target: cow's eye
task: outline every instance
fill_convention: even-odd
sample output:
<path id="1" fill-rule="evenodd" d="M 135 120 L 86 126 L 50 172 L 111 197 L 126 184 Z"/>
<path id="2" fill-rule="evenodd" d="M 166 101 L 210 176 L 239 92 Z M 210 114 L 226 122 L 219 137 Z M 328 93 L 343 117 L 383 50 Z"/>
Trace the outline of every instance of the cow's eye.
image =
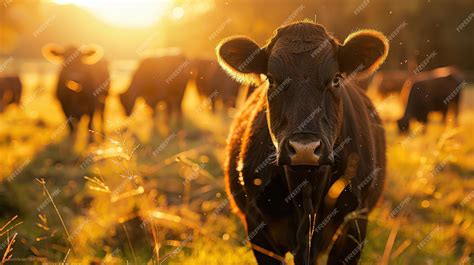
<path id="1" fill-rule="evenodd" d="M 338 87 L 340 86 L 342 81 L 342 77 L 341 74 L 336 74 L 333 78 L 332 82 L 332 86 L 334 87 Z"/>

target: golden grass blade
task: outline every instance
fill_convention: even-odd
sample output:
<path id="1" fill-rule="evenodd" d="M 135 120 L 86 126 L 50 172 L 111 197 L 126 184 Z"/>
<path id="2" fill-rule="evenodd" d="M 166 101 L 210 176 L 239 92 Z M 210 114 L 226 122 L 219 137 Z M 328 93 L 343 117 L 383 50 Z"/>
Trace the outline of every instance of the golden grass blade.
<path id="1" fill-rule="evenodd" d="M 342 235 L 343 231 L 343 230 L 348 223 L 352 220 L 357 219 L 367 219 L 366 215 L 368 211 L 367 207 L 362 209 L 356 210 L 348 214 L 344 217 L 344 221 L 341 224 L 337 229 L 333 236 L 331 241 L 328 247 L 324 253 L 320 256 L 326 256 L 329 254 L 340 235 Z"/>
<path id="2" fill-rule="evenodd" d="M 139 195 L 144 193 L 144 188 L 141 186 L 137 187 L 139 188 L 129 191 L 125 192 L 111 198 L 111 202 L 115 203 L 115 202 L 131 197 Z"/>
<path id="3" fill-rule="evenodd" d="M 65 264 L 66 264 L 67 259 L 69 256 L 71 249 L 69 248 L 64 258 L 62 263 Z"/>
<path id="4" fill-rule="evenodd" d="M 46 186 L 46 182 L 44 179 L 40 179 L 36 178 L 36 179 L 42 186 L 44 192 L 46 193 L 50 200 L 54 208 L 57 215 L 60 220 L 67 237 L 68 242 L 69 242 L 74 253 L 75 253 L 75 251 L 73 243 L 72 244 L 70 234 L 62 217 L 53 199 L 53 198 L 49 192 L 49 191 Z"/>
<path id="5" fill-rule="evenodd" d="M 278 260 L 283 264 L 286 264 L 285 259 L 285 258 L 271 251 L 261 247 L 257 245 L 252 243 L 251 245 L 252 249 L 253 249 L 261 253 Z"/>
<path id="6" fill-rule="evenodd" d="M 42 229 L 46 231 L 49 231 L 51 229 L 47 226 L 39 223 L 36 223 L 37 226 Z"/>
<path id="7" fill-rule="evenodd" d="M 2 236 L 6 234 L 13 229 L 18 226 L 22 224 L 23 222 L 24 221 L 17 222 L 19 223 L 14 224 L 10 227 L 7 229 L 6 229 L 12 222 L 18 218 L 18 215 L 15 215 L 4 225 L 0 228 L 0 236 Z M 4 230 L 6 231 L 3 231 Z"/>
<path id="8" fill-rule="evenodd" d="M 11 239 L 10 239 L 8 244 L 4 253 L 1 261 L 0 264 L 4 264 L 11 259 L 13 255 L 12 253 L 13 249 L 13 245 L 16 241 L 16 236 L 19 234 L 15 233 Z"/>
<path id="9" fill-rule="evenodd" d="M 16 215 L 12 217 L 5 225 L 0 228 L 0 232 L 4 230 L 8 225 L 16 219 L 18 218 L 18 215 Z"/>
<path id="10" fill-rule="evenodd" d="M 132 244 L 127 230 L 126 225 L 125 223 L 122 223 L 122 227 L 126 236 L 129 247 L 132 254 L 132 256 L 134 260 L 134 264 L 138 264 L 137 261 L 134 249 Z"/>
<path id="11" fill-rule="evenodd" d="M 392 249 L 401 223 L 401 218 L 397 218 L 397 219 L 394 225 L 391 230 L 388 238 L 386 244 L 385 248 L 380 265 L 388 265 L 389 263 L 390 258 Z"/>
<path id="12" fill-rule="evenodd" d="M 99 192 L 109 193 L 111 192 L 109 187 L 100 179 L 96 177 L 91 178 L 91 177 L 86 176 L 83 178 L 98 186 L 91 185 L 88 187 L 92 190 L 101 191 Z"/>
<path id="13" fill-rule="evenodd" d="M 405 240 L 392 254 L 390 259 L 393 261 L 399 256 L 411 245 L 412 241 L 410 240 Z"/>

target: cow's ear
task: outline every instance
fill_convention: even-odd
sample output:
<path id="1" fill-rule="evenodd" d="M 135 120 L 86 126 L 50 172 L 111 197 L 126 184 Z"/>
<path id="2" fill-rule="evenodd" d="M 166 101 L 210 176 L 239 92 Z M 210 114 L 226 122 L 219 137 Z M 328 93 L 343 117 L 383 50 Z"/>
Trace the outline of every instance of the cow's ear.
<path id="1" fill-rule="evenodd" d="M 51 43 L 47 44 L 42 48 L 42 55 L 48 60 L 55 63 L 62 62 L 62 61 L 64 58 L 64 48 L 61 46 L 57 44 Z"/>
<path id="2" fill-rule="evenodd" d="M 380 32 L 373 30 L 362 30 L 350 34 L 345 40 L 343 45 L 339 47 L 338 59 L 341 72 L 349 74 L 356 72 L 358 75 L 363 77 L 372 74 L 385 60 L 388 53 L 389 46 L 387 38 Z"/>
<path id="3" fill-rule="evenodd" d="M 100 45 L 91 44 L 86 46 L 81 46 L 80 51 L 82 55 L 82 59 L 83 63 L 88 64 L 93 64 L 97 63 L 100 59 L 102 59 L 104 54 L 103 49 Z"/>
<path id="4" fill-rule="evenodd" d="M 267 70 L 268 57 L 264 49 L 260 48 L 253 40 L 245 37 L 233 37 L 224 40 L 217 46 L 216 51 L 219 62 L 222 68 L 238 81 L 242 83 L 258 83 L 260 80 L 260 74 L 266 74 Z"/>

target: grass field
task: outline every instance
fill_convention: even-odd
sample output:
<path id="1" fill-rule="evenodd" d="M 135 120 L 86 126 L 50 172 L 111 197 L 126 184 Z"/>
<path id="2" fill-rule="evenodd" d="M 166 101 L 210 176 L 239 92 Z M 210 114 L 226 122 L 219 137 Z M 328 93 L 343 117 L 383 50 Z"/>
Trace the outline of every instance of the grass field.
<path id="1" fill-rule="evenodd" d="M 161 125 L 153 129 L 149 111 L 140 104 L 135 110 L 135 114 L 127 119 L 118 103 L 117 94 L 125 89 L 133 65 L 115 63 L 112 75 L 112 95 L 108 98 L 106 111 L 107 135 L 105 140 L 91 145 L 85 145 L 87 132 L 84 125 L 75 144 L 67 136 L 67 127 L 53 92 L 54 70 L 30 62 L 24 68 L 21 76 L 25 86 L 21 108 L 12 107 L 0 115 L 0 257 L 6 252 L 13 254 L 11 262 L 33 261 L 123 264 L 256 264 L 249 245 L 243 243 L 245 232 L 237 217 L 231 214 L 224 189 L 222 168 L 226 135 L 235 110 L 211 115 L 207 103 L 198 100 L 192 83 L 188 88 L 183 106 L 185 113 L 184 129 L 178 130 Z M 388 166 L 385 192 L 379 206 L 370 214 L 369 231 L 361 264 L 472 264 L 474 247 L 474 87 L 465 88 L 459 128 L 445 127 L 440 124 L 440 117 L 434 116 L 425 133 L 415 125 L 410 135 L 398 136 L 394 120 L 401 112 L 397 97 L 376 101 L 382 115 L 386 120 Z M 15 215 L 19 216 L 2 229 Z"/>

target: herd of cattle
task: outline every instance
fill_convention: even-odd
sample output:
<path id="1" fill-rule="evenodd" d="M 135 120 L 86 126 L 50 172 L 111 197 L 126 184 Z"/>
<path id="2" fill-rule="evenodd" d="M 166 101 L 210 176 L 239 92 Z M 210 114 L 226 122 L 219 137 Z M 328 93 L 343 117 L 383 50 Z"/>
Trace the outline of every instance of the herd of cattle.
<path id="1" fill-rule="evenodd" d="M 181 105 L 186 87 L 189 80 L 194 79 L 199 95 L 209 101 L 213 112 L 216 108 L 216 102 L 221 101 L 225 108 L 234 107 L 241 85 L 226 74 L 215 60 L 203 59 L 190 60 L 180 54 L 170 55 L 143 59 L 134 73 L 128 89 L 120 97 L 120 101 L 127 115 L 131 115 L 137 98 L 142 97 L 154 112 L 159 102 L 165 102 L 169 116 L 174 116 L 181 122 Z M 69 124 L 71 133 L 75 131 L 76 123 L 85 115 L 92 117 L 97 113 L 103 127 L 103 116 L 105 104 L 105 99 L 108 95 L 110 84 L 110 76 L 108 64 L 100 48 L 95 46 L 78 48 L 73 46 L 65 47 L 50 44 L 44 47 L 43 54 L 48 60 L 62 63 L 57 83 L 56 96 L 60 103 L 65 116 L 71 120 Z M 374 76 L 359 83 L 360 87 L 364 90 L 374 86 L 382 97 L 386 97 L 392 94 L 399 94 L 406 105 L 405 113 L 398 122 L 399 130 L 405 133 L 409 128 L 409 121 L 413 119 L 426 124 L 429 112 L 442 112 L 444 122 L 449 109 L 453 111 L 456 122 L 459 111 L 459 101 L 461 94 L 463 79 L 458 70 L 453 67 L 445 67 L 410 75 L 408 71 L 379 71 Z M 22 91 L 22 86 L 19 76 L 0 76 L 0 113 L 10 104 L 19 104 Z M 256 87 L 247 85 L 246 89 L 250 94 Z M 93 126 L 90 118 L 89 129 Z"/>
<path id="2" fill-rule="evenodd" d="M 190 60 L 181 54 L 170 54 L 170 55 L 146 58 L 142 60 L 133 75 L 128 88 L 119 98 L 127 116 L 131 115 L 137 98 L 142 97 L 151 108 L 154 116 L 159 102 L 165 102 L 168 116 L 175 116 L 180 123 L 182 113 L 181 106 L 188 81 L 194 81 L 201 98 L 206 99 L 213 112 L 216 110 L 216 102 L 221 101 L 226 109 L 234 107 L 241 85 L 226 74 L 215 60 L 201 59 Z M 107 60 L 103 56 L 103 50 L 97 46 L 70 46 L 64 47 L 54 44 L 48 44 L 43 49 L 43 54 L 49 61 L 59 63 L 61 66 L 56 87 L 56 96 L 61 105 L 65 117 L 69 120 L 68 124 L 71 133 L 75 133 L 77 123 L 84 115 L 101 119 L 101 125 L 100 132 L 103 133 L 105 99 L 109 95 L 110 81 L 110 72 Z M 22 89 L 21 79 L 17 76 L 0 76 L 0 113 L 10 104 L 20 104 Z M 90 118 L 88 126 L 91 130 L 94 119 Z"/>
<path id="3" fill-rule="evenodd" d="M 176 116 L 179 122 L 182 118 L 181 105 L 186 87 L 189 80 L 194 79 L 200 97 L 207 99 L 213 112 L 216 108 L 216 102 L 221 101 L 225 108 L 234 107 L 241 85 L 225 73 L 216 60 L 204 59 L 198 59 L 190 60 L 181 54 L 145 58 L 140 63 L 133 76 L 127 91 L 120 95 L 120 101 L 127 115 L 131 115 L 136 99 L 142 97 L 154 112 L 159 102 L 166 102 L 169 116 Z M 95 113 L 102 121 L 100 129 L 103 133 L 103 116 L 106 98 L 109 92 L 110 82 L 110 76 L 108 64 L 100 47 L 94 46 L 78 48 L 74 46 L 64 47 L 49 44 L 43 48 L 43 55 L 50 61 L 61 62 L 62 66 L 58 78 L 56 94 L 65 116 L 71 120 L 69 124 L 71 133 L 75 131 L 77 122 L 85 115 L 93 118 Z M 458 70 L 453 67 L 444 67 L 416 74 L 411 74 L 407 71 L 379 71 L 372 77 L 359 82 L 359 86 L 364 90 L 375 88 L 380 96 L 386 97 L 392 94 L 399 94 L 406 105 L 405 113 L 398 121 L 398 125 L 401 132 L 409 130 L 409 121 L 413 119 L 426 124 L 428 113 L 433 112 L 441 112 L 445 122 L 448 110 L 453 111 L 456 123 L 459 110 L 459 102 L 463 81 L 462 77 Z M 22 91 L 21 79 L 16 75 L 0 76 L 0 113 L 10 104 L 19 104 Z M 244 87 L 249 96 L 256 87 L 252 85 Z M 87 126 L 92 127 L 92 118 Z"/>

